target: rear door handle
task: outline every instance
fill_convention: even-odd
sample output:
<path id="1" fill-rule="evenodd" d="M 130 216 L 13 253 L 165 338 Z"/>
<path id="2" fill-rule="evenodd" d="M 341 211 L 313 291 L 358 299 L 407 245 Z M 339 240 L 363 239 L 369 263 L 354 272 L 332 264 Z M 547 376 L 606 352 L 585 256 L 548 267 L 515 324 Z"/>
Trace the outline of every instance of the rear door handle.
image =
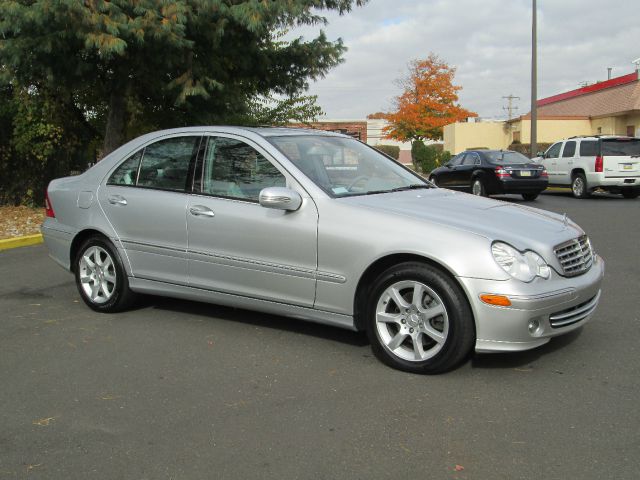
<path id="1" fill-rule="evenodd" d="M 123 205 L 123 206 L 127 205 L 127 200 L 123 197 L 119 195 L 115 195 L 108 197 L 109 204 L 116 205 Z"/>
<path id="2" fill-rule="evenodd" d="M 194 216 L 214 217 L 215 213 L 209 208 L 205 206 L 199 205 L 195 205 L 189 208 L 189 212 Z"/>

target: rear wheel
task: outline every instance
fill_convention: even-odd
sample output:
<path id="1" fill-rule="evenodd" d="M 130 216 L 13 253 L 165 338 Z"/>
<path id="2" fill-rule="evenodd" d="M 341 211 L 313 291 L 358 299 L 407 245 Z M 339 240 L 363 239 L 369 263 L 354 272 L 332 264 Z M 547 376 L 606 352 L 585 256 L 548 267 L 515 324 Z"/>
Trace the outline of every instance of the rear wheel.
<path id="1" fill-rule="evenodd" d="M 487 195 L 486 190 L 484 183 L 481 178 L 475 178 L 472 182 L 471 190 L 474 195 L 482 196 L 486 196 Z"/>
<path id="2" fill-rule="evenodd" d="M 456 366 L 469 355 L 475 341 L 475 328 L 471 311 L 466 298 L 459 286 L 448 275 L 429 265 L 415 262 L 408 262 L 392 267 L 381 274 L 372 285 L 370 300 L 366 310 L 366 329 L 375 355 L 384 363 L 394 368 L 414 373 L 433 374 L 444 372 Z"/>
<path id="3" fill-rule="evenodd" d="M 634 199 L 640 196 L 640 190 L 623 190 L 622 193 L 623 197 L 629 199 Z"/>
<path id="4" fill-rule="evenodd" d="M 590 196 L 586 179 L 583 173 L 578 173 L 574 175 L 572 180 L 571 187 L 574 197 L 582 199 L 587 198 Z"/>
<path id="5" fill-rule="evenodd" d="M 522 194 L 522 196 L 525 201 L 532 201 L 536 199 L 538 197 L 539 193 L 526 193 Z"/>
<path id="6" fill-rule="evenodd" d="M 109 313 L 121 311 L 132 305 L 135 300 L 135 294 L 130 290 L 125 270 L 117 252 L 109 240 L 102 236 L 94 236 L 87 239 L 78 250 L 74 265 L 76 284 L 81 297 L 88 306 L 97 311 Z"/>

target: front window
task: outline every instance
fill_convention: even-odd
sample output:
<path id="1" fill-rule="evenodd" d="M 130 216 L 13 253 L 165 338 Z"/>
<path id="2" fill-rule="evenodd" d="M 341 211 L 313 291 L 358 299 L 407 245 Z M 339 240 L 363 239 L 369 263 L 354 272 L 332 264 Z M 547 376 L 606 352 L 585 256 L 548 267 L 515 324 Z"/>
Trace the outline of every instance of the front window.
<path id="1" fill-rule="evenodd" d="M 269 141 L 294 163 L 307 177 L 331 196 L 338 197 L 379 193 L 415 188 L 429 188 L 430 184 L 372 148 L 356 140 L 338 137 L 303 135 L 293 136 L 270 137 Z"/>
<path id="2" fill-rule="evenodd" d="M 558 158 L 562 144 L 563 143 L 559 142 L 551 146 L 547 151 L 544 156 L 546 158 Z"/>
<path id="3" fill-rule="evenodd" d="M 197 175 L 195 188 L 197 192 L 205 194 L 249 201 L 257 202 L 261 190 L 268 187 L 286 187 L 286 178 L 274 165 L 259 152 L 251 146 L 239 140 L 223 137 L 210 137 L 205 152 L 201 177 Z"/>
<path id="4" fill-rule="evenodd" d="M 485 152 L 484 155 L 488 158 L 491 163 L 496 164 L 506 165 L 511 164 L 518 164 L 529 163 L 530 161 L 527 157 L 522 154 L 518 152 L 510 151 L 494 151 L 492 152 Z"/>

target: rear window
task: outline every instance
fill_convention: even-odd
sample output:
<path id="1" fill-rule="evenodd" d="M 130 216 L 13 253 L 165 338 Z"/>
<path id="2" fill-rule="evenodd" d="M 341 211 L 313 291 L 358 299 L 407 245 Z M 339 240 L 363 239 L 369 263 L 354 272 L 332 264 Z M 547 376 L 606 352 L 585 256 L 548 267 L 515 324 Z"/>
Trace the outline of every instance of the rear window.
<path id="1" fill-rule="evenodd" d="M 525 156 L 517 152 L 509 151 L 499 152 L 501 151 L 495 151 L 491 152 L 484 152 L 484 155 L 488 158 L 491 163 L 496 164 L 519 164 L 528 163 L 531 161 Z"/>
<path id="2" fill-rule="evenodd" d="M 640 139 L 601 139 L 602 147 L 601 154 L 604 156 L 640 156 Z"/>
<path id="3" fill-rule="evenodd" d="M 597 156 L 597 146 L 598 142 L 591 140 L 583 140 L 580 144 L 580 148 L 579 152 L 580 156 Z"/>

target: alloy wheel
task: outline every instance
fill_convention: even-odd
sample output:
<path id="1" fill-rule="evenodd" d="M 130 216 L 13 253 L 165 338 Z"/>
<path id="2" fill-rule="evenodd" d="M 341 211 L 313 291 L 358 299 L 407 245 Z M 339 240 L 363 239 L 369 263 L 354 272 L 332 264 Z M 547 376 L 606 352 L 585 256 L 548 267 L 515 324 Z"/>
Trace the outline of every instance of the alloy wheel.
<path id="1" fill-rule="evenodd" d="M 406 361 L 415 362 L 423 361 L 434 356 L 444 347 L 449 331 L 449 317 L 444 303 L 440 296 L 432 289 L 426 285 L 417 281 L 405 280 L 393 284 L 384 290 L 377 303 L 375 323 L 378 335 L 384 348 L 394 355 Z"/>
<path id="2" fill-rule="evenodd" d="M 108 301 L 113 295 L 116 290 L 116 281 L 117 279 L 115 265 L 110 255 L 105 249 L 94 245 L 85 250 L 80 259 L 79 266 L 79 275 L 81 287 L 89 300 L 96 304 L 102 304 Z"/>

